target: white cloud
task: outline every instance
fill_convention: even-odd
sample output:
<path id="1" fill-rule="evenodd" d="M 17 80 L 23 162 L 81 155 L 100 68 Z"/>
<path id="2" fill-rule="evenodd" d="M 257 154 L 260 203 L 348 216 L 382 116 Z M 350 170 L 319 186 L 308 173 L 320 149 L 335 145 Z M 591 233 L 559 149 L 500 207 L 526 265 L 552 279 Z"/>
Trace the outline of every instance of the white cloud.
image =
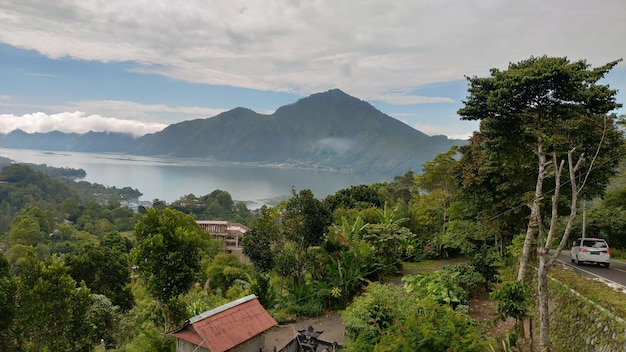
<path id="1" fill-rule="evenodd" d="M 457 102 L 453 99 L 448 97 L 438 97 L 420 96 L 412 95 L 408 93 L 388 93 L 377 96 L 370 99 L 373 100 L 383 101 L 388 104 L 395 105 L 405 105 L 428 104 L 449 103 L 453 103 Z"/>
<path id="2" fill-rule="evenodd" d="M 366 100 L 380 100 L 394 104 L 404 104 L 449 102 L 444 98 L 422 98 L 394 92 L 409 92 L 422 85 L 461 79 L 465 75 L 483 75 L 492 67 L 505 67 L 508 62 L 521 60 L 532 55 L 560 55 L 576 59 L 587 58 L 594 66 L 626 56 L 626 46 L 619 45 L 626 33 L 626 1 L 552 0 L 503 1 L 499 0 L 412 0 L 314 1 L 269 0 L 259 1 L 240 0 L 208 1 L 200 0 L 155 2 L 114 0 L 105 1 L 87 0 L 50 1 L 46 0 L 4 0 L 0 6 L 0 41 L 18 47 L 36 50 L 52 58 L 67 56 L 84 60 L 137 62 L 136 71 L 156 73 L 179 80 L 266 90 L 295 92 L 304 95 L 337 87 Z"/>
<path id="3" fill-rule="evenodd" d="M 134 120 L 126 120 L 95 115 L 85 115 L 85 113 L 78 111 L 73 112 L 64 112 L 50 115 L 40 112 L 18 116 L 10 114 L 0 114 L 0 133 L 6 134 L 18 129 L 22 130 L 29 133 L 59 131 L 69 133 L 86 133 L 90 131 L 99 132 L 105 131 L 125 133 L 129 133 L 135 136 L 140 136 L 145 134 L 157 132 L 168 126 L 164 124 L 154 123 L 150 123 Z"/>
<path id="4" fill-rule="evenodd" d="M 412 125 L 413 128 L 421 132 L 430 136 L 440 135 L 444 134 L 444 133 L 441 128 L 427 123 L 417 123 Z"/>
<path id="5" fill-rule="evenodd" d="M 125 118 L 162 123 L 168 123 L 177 122 L 182 119 L 205 118 L 212 117 L 227 110 L 220 108 L 210 108 L 194 106 L 169 106 L 165 104 L 142 104 L 130 101 L 106 100 L 93 100 L 91 101 L 81 101 L 71 102 L 63 106 L 48 107 L 49 109 L 59 111 L 65 110 L 70 111 L 77 110 L 89 113 L 97 113 L 101 115 L 112 116 L 124 116 Z M 170 113 L 175 117 L 170 121 L 163 118 L 163 115 Z"/>

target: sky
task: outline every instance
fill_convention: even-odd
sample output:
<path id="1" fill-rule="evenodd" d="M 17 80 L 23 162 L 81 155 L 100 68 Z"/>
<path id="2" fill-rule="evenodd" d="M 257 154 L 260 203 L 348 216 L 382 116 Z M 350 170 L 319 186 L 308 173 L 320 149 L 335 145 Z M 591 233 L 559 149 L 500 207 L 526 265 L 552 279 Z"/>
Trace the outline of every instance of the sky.
<path id="1" fill-rule="evenodd" d="M 337 88 L 369 103 L 381 111 L 428 135 L 445 135 L 451 138 L 467 138 L 479 127 L 476 121 L 462 121 L 456 113 L 467 96 L 467 77 L 488 76 L 490 68 L 506 69 L 507 65 L 534 56 L 566 56 L 571 60 L 583 59 L 595 67 L 626 56 L 626 0 L 612 0 L 316 0 L 2 0 L 0 8 L 0 134 L 20 129 L 30 133 L 57 130 L 65 132 L 109 131 L 126 132 L 137 136 L 158 131 L 171 124 L 190 119 L 207 118 L 237 107 L 246 107 L 265 115 L 309 95 Z M 626 64 L 622 61 L 601 82 L 619 90 L 618 101 L 626 104 Z"/>

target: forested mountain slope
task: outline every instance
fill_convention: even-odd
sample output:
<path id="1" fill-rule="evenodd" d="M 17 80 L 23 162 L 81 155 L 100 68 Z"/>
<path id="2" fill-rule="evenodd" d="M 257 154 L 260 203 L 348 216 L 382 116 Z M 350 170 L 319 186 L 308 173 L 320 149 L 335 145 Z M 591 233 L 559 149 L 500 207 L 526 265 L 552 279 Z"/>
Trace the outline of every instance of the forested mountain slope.
<path id="1" fill-rule="evenodd" d="M 145 155 L 191 158 L 207 158 L 230 162 L 241 162 L 324 169 L 393 177 L 409 170 L 420 171 L 422 163 L 447 150 L 453 145 L 466 144 L 463 140 L 451 140 L 444 136 L 429 136 L 383 113 L 366 102 L 335 89 L 322 93 L 315 94 L 279 109 L 271 115 L 264 115 L 245 108 L 236 108 L 213 117 L 176 123 L 159 132 L 134 139 L 127 135 L 116 133 L 67 134 L 59 132 L 29 134 L 22 131 L 15 131 L 6 135 L 0 135 L 0 147 L 95 152 L 112 152 Z"/>

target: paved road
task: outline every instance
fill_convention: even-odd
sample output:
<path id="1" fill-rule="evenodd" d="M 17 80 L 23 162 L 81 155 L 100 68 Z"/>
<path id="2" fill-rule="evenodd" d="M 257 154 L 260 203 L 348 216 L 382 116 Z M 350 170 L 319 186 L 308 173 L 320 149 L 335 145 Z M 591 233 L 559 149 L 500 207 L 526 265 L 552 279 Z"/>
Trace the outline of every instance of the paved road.
<path id="1" fill-rule="evenodd" d="M 589 277 L 600 278 L 613 282 L 622 286 L 625 291 L 626 289 L 626 263 L 611 260 L 610 267 L 606 268 L 591 264 L 584 264 L 578 265 L 571 263 L 571 259 L 569 250 L 565 250 L 560 253 L 559 259 L 562 263 L 574 269 L 584 275 Z"/>

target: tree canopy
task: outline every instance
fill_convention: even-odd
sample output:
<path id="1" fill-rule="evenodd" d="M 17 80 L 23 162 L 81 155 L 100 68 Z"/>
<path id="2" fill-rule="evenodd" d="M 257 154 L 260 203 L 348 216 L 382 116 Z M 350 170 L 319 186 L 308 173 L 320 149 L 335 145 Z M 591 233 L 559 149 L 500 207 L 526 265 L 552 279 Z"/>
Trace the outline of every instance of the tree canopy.
<path id="1" fill-rule="evenodd" d="M 514 235 L 523 229 L 528 209 L 517 207 L 528 201 L 537 180 L 537 157 L 539 153 L 552 156 L 553 152 L 558 160 L 566 159 L 567 151 L 574 149 L 574 159 L 581 155 L 586 155 L 585 166 L 588 170 L 594 169 L 588 174 L 583 172 L 578 175 L 586 181 L 581 196 L 586 199 L 602 194 L 619 160 L 615 156 L 623 153 L 623 138 L 615 123 L 615 116 L 607 114 L 622 105 L 615 101 L 616 90 L 597 82 L 620 61 L 611 62 L 597 68 L 592 68 L 583 60 L 571 62 L 565 57 L 536 57 L 510 64 L 507 70 L 492 69 L 489 77 L 468 77 L 469 95 L 463 106 L 458 112 L 462 120 L 481 120 L 480 131 L 475 133 L 468 144 L 460 148 L 462 155 L 461 162 L 456 171 L 464 195 L 473 201 L 488 218 L 497 214 L 505 218 L 508 225 L 517 224 L 511 231 Z M 545 190 L 553 189 L 555 185 L 546 179 Z M 568 175 L 564 175 L 562 181 L 567 183 Z"/>

